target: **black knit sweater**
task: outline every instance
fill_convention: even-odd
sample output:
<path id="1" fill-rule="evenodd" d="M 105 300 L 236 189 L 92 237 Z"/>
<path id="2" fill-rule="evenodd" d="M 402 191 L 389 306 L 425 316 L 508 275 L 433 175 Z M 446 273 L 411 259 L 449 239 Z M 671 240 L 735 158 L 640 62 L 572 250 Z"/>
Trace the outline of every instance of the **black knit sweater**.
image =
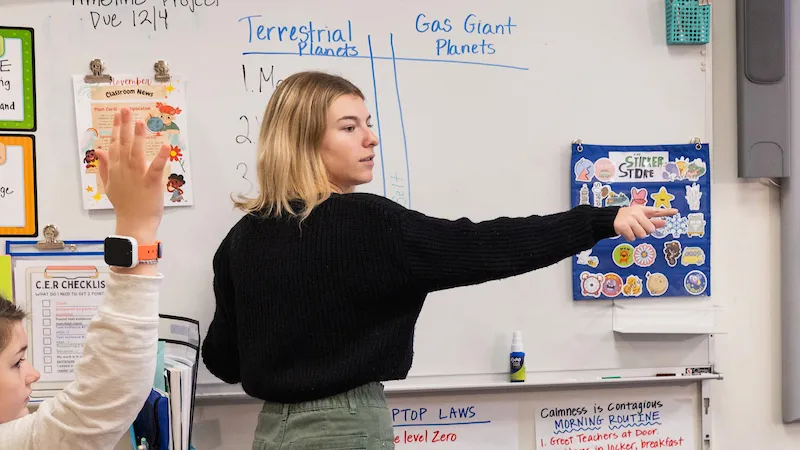
<path id="1" fill-rule="evenodd" d="M 464 218 L 455 221 L 434 218 L 409 210 L 385 198 L 367 193 L 335 194 L 319 205 L 300 226 L 295 218 L 264 218 L 247 214 L 230 231 L 217 250 L 213 261 L 216 310 L 202 349 L 204 363 L 215 376 L 228 383 L 241 382 L 246 393 L 262 400 L 287 403 L 319 399 L 371 382 L 404 379 L 412 364 L 414 326 L 428 292 L 476 284 L 521 274 L 553 264 L 594 246 L 599 240 L 614 236 L 613 222 L 619 208 L 579 206 L 562 213 L 521 218 L 502 218 L 476 223 Z"/>

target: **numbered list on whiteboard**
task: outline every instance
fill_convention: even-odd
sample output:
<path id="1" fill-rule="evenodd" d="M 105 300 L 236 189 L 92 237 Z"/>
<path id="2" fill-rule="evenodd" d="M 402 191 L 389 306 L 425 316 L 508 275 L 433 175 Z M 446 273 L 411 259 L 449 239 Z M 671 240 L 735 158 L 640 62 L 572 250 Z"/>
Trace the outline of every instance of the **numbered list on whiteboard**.
<path id="1" fill-rule="evenodd" d="M 587 400 L 557 402 L 549 404 L 538 404 L 535 411 L 536 440 L 537 450 L 597 450 L 694 449 L 694 435 L 692 399 L 663 396 L 636 397 L 603 395 Z"/>

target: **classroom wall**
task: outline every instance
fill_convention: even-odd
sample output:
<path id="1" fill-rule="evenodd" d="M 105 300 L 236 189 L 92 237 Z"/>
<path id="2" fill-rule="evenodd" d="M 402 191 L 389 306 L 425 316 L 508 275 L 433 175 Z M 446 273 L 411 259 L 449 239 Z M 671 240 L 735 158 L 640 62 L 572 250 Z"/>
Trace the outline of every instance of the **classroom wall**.
<path id="1" fill-rule="evenodd" d="M 714 244 L 711 258 L 714 275 L 714 301 L 725 308 L 724 324 L 731 331 L 716 337 L 718 369 L 725 375 L 725 380 L 713 383 L 713 448 L 724 450 L 795 450 L 800 447 L 800 425 L 786 426 L 780 422 L 780 292 L 779 288 L 780 234 L 779 191 L 757 181 L 738 180 L 736 164 L 736 101 L 735 8 L 733 0 L 714 1 L 713 37 L 714 113 L 713 182 Z M 229 450 L 250 448 L 260 404 L 255 403 L 229 405 L 199 406 L 196 412 L 195 446 L 204 450 Z M 533 435 L 533 423 L 521 423 L 521 434 Z M 743 238 L 743 232 L 755 237 Z"/>

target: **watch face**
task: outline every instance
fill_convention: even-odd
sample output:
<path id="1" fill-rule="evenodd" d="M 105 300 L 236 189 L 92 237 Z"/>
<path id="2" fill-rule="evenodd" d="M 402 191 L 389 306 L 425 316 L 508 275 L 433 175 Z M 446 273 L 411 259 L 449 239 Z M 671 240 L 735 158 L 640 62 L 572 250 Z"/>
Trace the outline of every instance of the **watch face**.
<path id="1" fill-rule="evenodd" d="M 105 261 L 109 266 L 126 267 L 131 267 L 133 262 L 133 247 L 131 242 L 125 239 L 109 237 L 105 239 L 104 247 Z"/>

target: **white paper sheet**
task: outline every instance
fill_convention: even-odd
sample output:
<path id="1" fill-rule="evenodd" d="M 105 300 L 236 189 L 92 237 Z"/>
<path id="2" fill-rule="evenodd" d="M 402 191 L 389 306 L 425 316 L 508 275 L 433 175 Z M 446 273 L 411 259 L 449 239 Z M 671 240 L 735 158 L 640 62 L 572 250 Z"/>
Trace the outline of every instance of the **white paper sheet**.
<path id="1" fill-rule="evenodd" d="M 105 297 L 105 285 L 108 278 L 108 267 L 101 261 L 17 260 L 14 270 L 15 280 L 15 300 L 30 312 L 29 345 L 33 364 L 41 373 L 40 383 L 71 381 L 75 379 L 74 368 L 76 362 L 82 356 L 89 323 L 96 314 Z"/>
<path id="2" fill-rule="evenodd" d="M 568 400 L 558 402 L 537 404 L 535 410 L 536 450 L 637 450 L 654 449 L 695 450 L 692 402 L 690 398 L 674 398 L 664 395 L 640 396 L 628 396 L 623 393 L 589 395 L 582 401 Z"/>
<path id="3" fill-rule="evenodd" d="M 395 445 L 397 449 L 420 449 L 497 450 L 518 449 L 518 406 L 516 402 L 484 401 L 432 401 L 397 399 L 390 399 L 389 405 L 393 418 Z"/>

